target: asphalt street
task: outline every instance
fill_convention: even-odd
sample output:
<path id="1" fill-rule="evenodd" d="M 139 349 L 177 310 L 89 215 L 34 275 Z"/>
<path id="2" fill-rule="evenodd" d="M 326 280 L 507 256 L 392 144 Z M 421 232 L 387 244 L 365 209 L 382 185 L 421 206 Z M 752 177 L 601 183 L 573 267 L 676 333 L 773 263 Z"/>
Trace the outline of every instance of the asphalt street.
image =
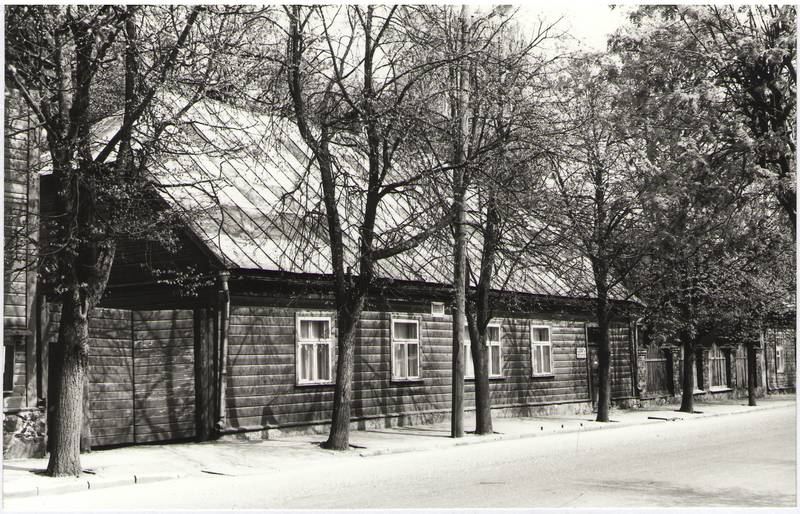
<path id="1" fill-rule="evenodd" d="M 156 510 L 172 508 L 215 509 L 420 508 L 553 507 L 788 507 L 796 505 L 796 412 L 792 407 L 741 414 L 680 421 L 518 440 L 511 440 L 439 450 L 362 458 L 352 452 L 313 466 L 246 476 L 211 475 L 61 495 L 7 500 L 6 509 L 48 510 L 121 508 Z"/>

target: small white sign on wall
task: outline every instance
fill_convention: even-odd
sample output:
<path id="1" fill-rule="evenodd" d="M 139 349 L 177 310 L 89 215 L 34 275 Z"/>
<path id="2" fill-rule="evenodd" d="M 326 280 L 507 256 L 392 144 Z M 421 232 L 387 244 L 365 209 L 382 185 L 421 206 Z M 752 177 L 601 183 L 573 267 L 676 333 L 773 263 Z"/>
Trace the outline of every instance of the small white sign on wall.
<path id="1" fill-rule="evenodd" d="M 577 347 L 576 350 L 576 357 L 579 359 L 586 359 L 587 355 L 585 347 Z"/>

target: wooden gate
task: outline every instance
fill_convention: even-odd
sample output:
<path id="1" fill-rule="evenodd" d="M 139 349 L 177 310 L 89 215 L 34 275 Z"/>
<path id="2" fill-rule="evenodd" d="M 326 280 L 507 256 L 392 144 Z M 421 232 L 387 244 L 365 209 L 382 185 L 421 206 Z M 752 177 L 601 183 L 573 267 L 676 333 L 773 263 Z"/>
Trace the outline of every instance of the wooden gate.
<path id="1" fill-rule="evenodd" d="M 736 374 L 736 386 L 739 388 L 747 389 L 748 386 L 747 381 L 747 371 L 748 367 L 747 362 L 747 352 L 744 345 L 738 345 L 735 356 Z"/>
<path id="2" fill-rule="evenodd" d="M 89 371 L 90 375 L 91 442 L 93 446 L 103 446 L 130 443 L 134 442 L 133 412 L 134 370 L 131 318 L 131 311 L 118 309 L 95 309 L 92 315 L 89 328 L 90 340 Z"/>
<path id="3" fill-rule="evenodd" d="M 190 438 L 195 435 L 194 341 L 192 310 L 134 311 L 115 309 L 96 309 L 91 324 L 90 384 L 93 446 L 104 446 Z"/>
<path id="4" fill-rule="evenodd" d="M 189 438 L 195 435 L 194 339 L 192 310 L 176 310 L 172 311 L 133 311 L 134 350 L 134 438 L 136 443 L 164 440 Z"/>
<path id="5" fill-rule="evenodd" d="M 670 360 L 665 351 L 660 349 L 656 345 L 652 344 L 647 349 L 646 358 L 645 358 L 647 373 L 647 378 L 646 387 L 648 392 L 655 392 L 670 393 L 672 388 L 672 368 Z"/>

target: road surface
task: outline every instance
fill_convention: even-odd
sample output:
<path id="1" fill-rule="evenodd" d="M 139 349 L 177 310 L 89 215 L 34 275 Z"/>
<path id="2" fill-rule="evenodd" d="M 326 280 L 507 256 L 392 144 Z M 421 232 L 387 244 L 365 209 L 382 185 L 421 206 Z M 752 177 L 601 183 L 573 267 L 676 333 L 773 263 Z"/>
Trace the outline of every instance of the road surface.
<path id="1" fill-rule="evenodd" d="M 35 510 L 116 508 L 157 510 L 167 508 L 221 509 L 356 508 L 607 507 L 692 507 L 696 506 L 747 507 L 795 506 L 796 502 L 796 419 L 793 407 L 742 414 L 498 442 L 431 451 L 370 457 L 343 455 L 313 467 L 237 477 L 213 475 L 83 492 L 6 501 L 6 508 Z"/>

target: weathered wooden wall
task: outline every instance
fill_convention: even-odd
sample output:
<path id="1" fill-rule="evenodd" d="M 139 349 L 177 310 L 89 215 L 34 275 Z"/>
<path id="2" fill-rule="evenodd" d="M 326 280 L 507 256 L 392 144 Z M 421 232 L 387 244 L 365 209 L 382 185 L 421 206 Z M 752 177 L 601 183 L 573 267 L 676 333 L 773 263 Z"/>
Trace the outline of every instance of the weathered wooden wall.
<path id="1" fill-rule="evenodd" d="M 566 320 L 555 320 L 544 318 L 525 319 L 517 318 L 503 318 L 498 320 L 501 326 L 501 336 L 504 365 L 503 369 L 504 379 L 490 379 L 491 396 L 494 407 L 521 406 L 535 404 L 589 400 L 589 385 L 587 371 L 587 359 L 576 359 L 577 348 L 586 346 L 585 322 Z M 550 326 L 553 357 L 553 376 L 533 377 L 532 372 L 530 341 L 530 325 Z M 474 406 L 474 380 L 468 380 L 465 392 L 465 401 L 468 406 Z M 446 359 L 450 359 L 449 347 Z"/>
<path id="2" fill-rule="evenodd" d="M 796 385 L 796 370 L 795 357 L 796 333 L 794 328 L 773 327 L 765 330 L 764 337 L 765 348 L 763 350 L 766 361 L 768 386 L 770 390 L 794 390 Z M 784 372 L 777 373 L 775 351 L 776 344 L 782 345 L 784 354 Z"/>
<path id="3" fill-rule="evenodd" d="M 334 311 L 259 305 L 238 305 L 234 302 L 231 312 L 227 361 L 226 404 L 227 425 L 232 428 L 250 429 L 311 424 L 329 421 L 334 385 L 296 385 L 296 315 L 329 316 L 335 324 Z M 354 365 L 352 415 L 354 419 L 363 419 L 446 412 L 450 407 L 451 349 L 452 345 L 450 316 L 434 317 L 422 307 L 404 311 L 365 311 L 358 326 Z M 587 359 L 577 359 L 577 347 L 586 348 L 585 322 L 581 320 L 539 318 L 531 319 L 500 317 L 503 358 L 503 378 L 490 380 L 493 407 L 504 408 L 590 401 L 587 374 Z M 419 319 L 422 376 L 420 380 L 404 382 L 391 380 L 390 324 L 393 317 Z M 632 373 L 627 325 L 614 326 L 612 337 L 613 350 L 622 354 L 615 357 L 612 370 L 615 397 L 630 397 Z M 530 328 L 532 324 L 550 326 L 553 356 L 553 376 L 533 377 L 531 371 Z M 474 407 L 474 380 L 467 380 L 465 387 L 466 407 Z"/>
<path id="4" fill-rule="evenodd" d="M 35 340 L 34 326 L 36 318 L 35 305 L 36 290 L 35 243 L 38 238 L 38 228 L 39 182 L 38 175 L 32 164 L 37 158 L 30 112 L 24 107 L 18 91 L 6 89 L 5 94 L 4 121 L 4 257 L 3 336 L 7 358 L 14 357 L 13 389 L 4 394 L 3 406 L 5 411 L 23 408 L 34 408 L 37 404 Z"/>
<path id="5" fill-rule="evenodd" d="M 295 386 L 295 317 L 298 312 L 304 315 L 324 315 L 332 317 L 332 328 L 335 332 L 335 317 L 332 312 L 285 308 L 273 308 L 250 306 L 233 306 L 231 310 L 227 356 L 226 412 L 228 425 L 235 427 L 260 427 L 290 423 L 308 423 L 329 418 L 333 391 L 333 386 Z"/>

